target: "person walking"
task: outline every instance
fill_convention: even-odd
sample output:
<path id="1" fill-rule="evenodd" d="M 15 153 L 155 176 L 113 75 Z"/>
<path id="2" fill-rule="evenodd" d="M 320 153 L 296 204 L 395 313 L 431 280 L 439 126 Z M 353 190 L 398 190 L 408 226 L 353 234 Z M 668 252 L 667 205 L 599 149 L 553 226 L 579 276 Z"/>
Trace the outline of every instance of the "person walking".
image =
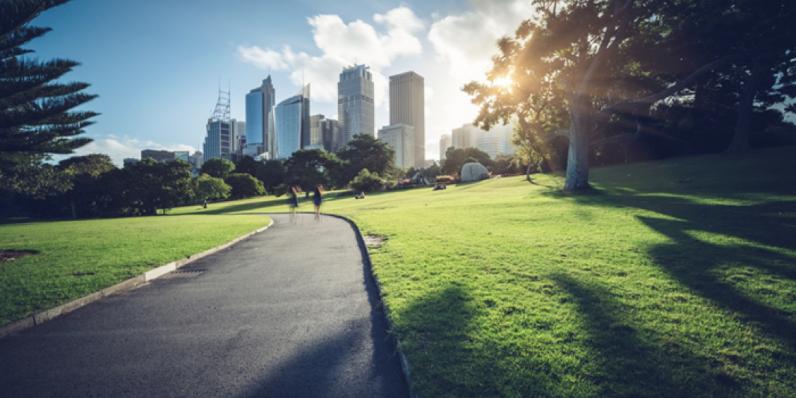
<path id="1" fill-rule="evenodd" d="M 296 223 L 296 213 L 298 205 L 298 195 L 299 189 L 295 186 L 290 186 L 288 189 L 288 203 L 290 210 L 290 219 L 291 223 Z"/>
<path id="2" fill-rule="evenodd" d="M 323 199 L 322 197 L 323 189 L 322 185 L 319 184 L 315 186 L 313 193 L 313 201 L 315 208 L 315 220 L 320 222 L 320 210 L 322 203 Z"/>

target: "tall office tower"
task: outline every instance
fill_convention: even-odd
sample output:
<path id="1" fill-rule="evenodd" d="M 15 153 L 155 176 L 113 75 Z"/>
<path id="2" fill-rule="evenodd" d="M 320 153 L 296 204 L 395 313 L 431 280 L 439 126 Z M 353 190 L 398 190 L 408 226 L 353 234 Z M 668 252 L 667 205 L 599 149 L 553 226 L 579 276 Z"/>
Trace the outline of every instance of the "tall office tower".
<path id="1" fill-rule="evenodd" d="M 206 132 L 207 132 L 203 146 L 203 151 L 204 161 L 214 158 L 230 159 L 232 152 L 233 129 L 230 114 L 230 93 L 219 90 L 218 99 L 213 112 L 206 125 Z"/>
<path id="2" fill-rule="evenodd" d="M 354 65 L 343 70 L 339 77 L 338 88 L 338 115 L 342 130 L 344 144 L 350 141 L 354 135 L 363 134 L 374 136 L 374 120 L 375 116 L 374 101 L 374 88 L 372 76 L 368 66 L 362 65 Z"/>
<path id="3" fill-rule="evenodd" d="M 395 166 L 401 169 L 407 169 L 410 167 L 416 167 L 415 150 L 416 146 L 414 141 L 417 136 L 413 126 L 405 124 L 392 124 L 394 125 L 385 126 L 380 129 L 378 133 L 378 139 L 390 146 L 394 152 L 394 162 Z"/>
<path id="4" fill-rule="evenodd" d="M 254 157 L 263 153 L 273 154 L 273 142 L 275 135 L 274 110 L 275 104 L 275 90 L 272 83 L 270 74 L 266 79 L 263 80 L 261 86 L 253 89 L 246 95 L 246 123 L 245 127 L 246 145 L 243 154 Z"/>
<path id="5" fill-rule="evenodd" d="M 281 102 L 275 108 L 276 130 L 275 139 L 273 143 L 273 154 L 272 159 L 285 159 L 289 157 L 296 151 L 302 148 L 304 143 L 309 141 L 310 132 L 309 101 L 309 85 L 305 85 L 302 89 L 300 93 Z"/>
<path id="6" fill-rule="evenodd" d="M 409 125 L 414 127 L 414 167 L 419 168 L 424 167 L 425 161 L 425 130 L 424 107 L 424 78 L 415 72 L 410 71 L 401 74 L 390 76 L 389 96 L 390 96 L 390 125 L 403 124 Z"/>
<path id="7" fill-rule="evenodd" d="M 342 130 L 339 121 L 334 119 L 323 119 L 321 122 L 321 132 L 323 148 L 327 151 L 332 152 L 336 152 L 343 148 Z"/>
<path id="8" fill-rule="evenodd" d="M 447 134 L 443 134 L 440 139 L 439 144 L 439 152 L 440 150 L 439 160 L 442 161 L 446 158 L 446 150 L 452 146 L 452 141 L 451 136 Z"/>

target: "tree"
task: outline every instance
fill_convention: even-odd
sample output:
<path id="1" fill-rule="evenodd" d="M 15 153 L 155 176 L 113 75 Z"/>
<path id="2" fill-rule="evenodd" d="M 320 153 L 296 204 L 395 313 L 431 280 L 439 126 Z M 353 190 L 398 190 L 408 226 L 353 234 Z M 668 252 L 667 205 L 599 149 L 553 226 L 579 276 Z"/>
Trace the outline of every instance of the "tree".
<path id="1" fill-rule="evenodd" d="M 343 165 L 340 183 L 345 184 L 358 174 L 362 169 L 368 169 L 370 173 L 374 173 L 383 176 L 394 167 L 394 151 L 385 143 L 367 134 L 355 135 L 337 155 L 343 161 Z"/>
<path id="2" fill-rule="evenodd" d="M 290 185 L 298 185 L 303 190 L 308 193 L 313 190 L 315 186 L 320 185 L 330 186 L 332 182 L 331 171 L 340 167 L 340 161 L 334 154 L 321 150 L 314 149 L 310 150 L 305 149 L 294 152 L 289 159 L 285 160 L 286 176 L 286 182 Z"/>
<path id="3" fill-rule="evenodd" d="M 362 169 L 352 180 L 349 184 L 352 189 L 358 192 L 370 192 L 382 190 L 384 188 L 385 182 L 378 174 L 372 173 L 367 169 Z"/>
<path id="4" fill-rule="evenodd" d="M 192 193 L 191 186 L 191 168 L 189 164 L 179 160 L 162 163 L 149 159 L 145 159 L 139 162 L 124 168 L 126 187 L 122 194 L 126 204 L 138 213 L 146 215 L 155 215 L 157 209 L 162 209 L 164 214 L 169 209 L 180 203 L 186 202 Z"/>
<path id="5" fill-rule="evenodd" d="M 223 181 L 231 187 L 231 197 L 237 199 L 258 196 L 265 194 L 265 190 L 261 182 L 249 174 L 245 173 L 232 173 Z"/>
<path id="6" fill-rule="evenodd" d="M 212 177 L 206 174 L 203 174 L 196 178 L 194 191 L 196 198 L 202 201 L 217 199 L 225 199 L 230 196 L 231 188 L 225 181 L 219 178 Z"/>
<path id="7" fill-rule="evenodd" d="M 72 218 L 101 215 L 101 201 L 106 189 L 100 183 L 102 176 L 116 169 L 109 156 L 102 154 L 92 154 L 84 156 L 77 156 L 66 159 L 59 163 L 58 169 L 70 178 L 71 188 L 63 194 L 62 203 L 68 205 Z"/>
<path id="8" fill-rule="evenodd" d="M 653 104 L 677 94 L 694 84 L 697 79 L 727 62 L 731 55 L 723 55 L 717 58 L 692 57 L 688 54 L 702 44 L 696 30 L 690 30 L 688 35 L 681 35 L 682 21 L 693 17 L 693 2 L 670 0 L 539 1 L 535 2 L 539 17 L 522 23 L 512 38 L 504 38 L 498 44 L 500 52 L 487 76 L 488 83 L 470 83 L 465 88 L 481 106 L 480 121 L 511 113 L 521 116 L 524 109 L 549 97 L 566 104 L 569 145 L 567 158 L 565 191 L 574 192 L 589 189 L 589 160 L 592 148 L 590 139 L 606 121 L 621 118 L 633 120 L 640 127 L 640 117 L 647 115 Z M 703 18 L 710 18 L 723 11 L 715 7 L 712 14 L 702 7 Z M 508 90 L 494 90 L 505 81 L 512 82 Z M 700 24 L 699 29 L 708 29 L 711 24 Z M 714 7 L 719 1 L 710 2 Z"/>
<path id="9" fill-rule="evenodd" d="M 441 172 L 445 174 L 454 175 L 459 173 L 463 165 L 468 162 L 468 160 L 477 162 L 487 167 L 492 167 L 492 162 L 488 154 L 476 148 L 459 148 L 449 147 L 446 153 L 446 156 L 441 168 Z"/>
<path id="10" fill-rule="evenodd" d="M 258 166 L 261 162 L 256 161 L 255 159 L 250 156 L 242 156 L 236 163 L 235 161 L 235 166 L 234 170 L 239 173 L 247 173 L 253 176 L 256 176 L 256 171 Z"/>
<path id="11" fill-rule="evenodd" d="M 88 111 L 72 111 L 77 107 L 97 97 L 83 92 L 89 85 L 81 82 L 63 83 L 54 82 L 79 64 L 75 61 L 60 59 L 42 61 L 23 56 L 33 51 L 20 46 L 49 32 L 49 28 L 29 26 L 30 22 L 44 11 L 66 2 L 66 0 L 10 0 L 0 2 L 0 180 L 5 188 L 20 192 L 34 192 L 38 195 L 42 194 L 42 178 L 31 178 L 31 173 L 38 173 L 42 177 L 51 177 L 54 171 L 51 167 L 38 165 L 51 154 L 67 154 L 91 141 L 85 137 L 79 137 L 97 113 Z M 59 185 L 56 180 L 51 186 Z"/>
<path id="12" fill-rule="evenodd" d="M 207 174 L 212 177 L 224 179 L 231 173 L 235 170 L 235 164 L 231 161 L 226 159 L 216 158 L 212 158 L 202 164 L 201 171 L 202 174 Z"/>
<path id="13" fill-rule="evenodd" d="M 262 182 L 267 192 L 272 194 L 277 192 L 279 186 L 283 186 L 286 176 L 286 172 L 284 164 L 278 160 L 269 160 L 267 161 L 258 163 L 255 176 Z"/>

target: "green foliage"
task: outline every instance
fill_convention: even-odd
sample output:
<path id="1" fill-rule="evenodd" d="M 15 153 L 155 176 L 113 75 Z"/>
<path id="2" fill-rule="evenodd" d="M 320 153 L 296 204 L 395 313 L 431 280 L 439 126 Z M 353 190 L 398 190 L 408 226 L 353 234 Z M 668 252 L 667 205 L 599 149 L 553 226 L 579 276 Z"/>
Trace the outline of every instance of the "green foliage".
<path id="1" fill-rule="evenodd" d="M 99 154 L 91 154 L 84 156 L 76 156 L 61 161 L 57 167 L 70 178 L 71 188 L 62 195 L 48 202 L 50 206 L 67 205 L 72 218 L 85 217 L 94 217 L 102 215 L 102 209 L 107 198 L 104 197 L 105 188 L 101 183 L 103 175 L 117 169 L 107 155 Z"/>
<path id="2" fill-rule="evenodd" d="M 236 162 L 235 161 L 235 166 L 234 171 L 240 173 L 247 173 L 255 177 L 257 172 L 258 166 L 262 163 L 256 161 L 250 156 L 244 156 Z"/>
<path id="3" fill-rule="evenodd" d="M 394 151 L 388 145 L 372 136 L 364 134 L 354 136 L 338 154 L 338 156 L 343 163 L 341 172 L 337 179 L 338 185 L 342 186 L 353 178 L 364 169 L 368 169 L 372 173 L 384 176 L 394 167 Z"/>
<path id="4" fill-rule="evenodd" d="M 286 171 L 285 179 L 288 185 L 298 185 L 304 192 L 311 192 L 316 185 L 332 186 L 332 171 L 340 168 L 340 161 L 334 154 L 321 150 L 313 149 L 311 150 L 300 150 L 293 153 L 290 158 L 286 160 L 284 164 Z"/>
<path id="5" fill-rule="evenodd" d="M 41 61 L 21 56 L 33 52 L 20 46 L 49 32 L 49 28 L 30 26 L 30 22 L 44 11 L 65 2 L 60 0 L 11 0 L 0 2 L 0 180 L 4 182 L 1 188 L 38 197 L 47 196 L 46 189 L 58 190 L 61 183 L 54 168 L 39 164 L 50 154 L 67 154 L 91 141 L 88 137 L 79 137 L 97 114 L 89 111 L 74 111 L 74 109 L 96 97 L 82 92 L 89 84 L 77 82 L 61 83 L 54 82 L 73 69 L 79 63 L 69 60 L 59 59 Z"/>
<path id="6" fill-rule="evenodd" d="M 272 194 L 277 192 L 279 187 L 284 185 L 286 178 L 286 170 L 284 164 L 278 160 L 268 160 L 268 161 L 257 163 L 256 176 L 263 184 L 267 192 Z"/>
<path id="7" fill-rule="evenodd" d="M 213 158 L 203 163 L 201 169 L 201 173 L 210 175 L 212 177 L 224 179 L 231 173 L 236 170 L 235 165 L 232 161 L 225 159 L 217 158 Z"/>
<path id="8" fill-rule="evenodd" d="M 251 175 L 246 173 L 232 173 L 223 181 L 231 187 L 231 197 L 237 199 L 258 196 L 265 194 L 265 189 L 260 181 Z"/>
<path id="9" fill-rule="evenodd" d="M 383 190 L 385 182 L 378 174 L 372 173 L 367 169 L 362 169 L 352 180 L 349 185 L 354 191 L 361 192 L 371 192 Z"/>
<path id="10" fill-rule="evenodd" d="M 121 196 L 128 204 L 142 214 L 147 215 L 155 215 L 157 209 L 162 209 L 164 213 L 169 209 L 184 201 L 192 195 L 191 178 L 191 166 L 183 161 L 157 162 L 151 159 L 145 159 L 139 162 L 124 168 L 126 186 Z"/>
<path id="11" fill-rule="evenodd" d="M 488 168 L 492 167 L 493 163 L 488 154 L 476 148 L 456 148 L 452 147 L 447 149 L 445 161 L 444 159 L 440 172 L 447 174 L 456 175 L 460 173 L 462 167 L 465 163 L 472 162 L 480 163 Z"/>
<path id="12" fill-rule="evenodd" d="M 223 179 L 212 177 L 206 174 L 203 174 L 196 178 L 194 192 L 197 199 L 201 201 L 220 199 L 225 199 L 229 197 L 232 189 Z"/>

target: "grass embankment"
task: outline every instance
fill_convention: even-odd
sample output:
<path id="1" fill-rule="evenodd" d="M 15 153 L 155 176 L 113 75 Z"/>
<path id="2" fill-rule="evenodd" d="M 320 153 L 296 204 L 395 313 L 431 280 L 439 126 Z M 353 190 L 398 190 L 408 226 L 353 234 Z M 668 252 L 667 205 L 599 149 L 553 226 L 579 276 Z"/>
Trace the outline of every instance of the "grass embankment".
<path id="1" fill-rule="evenodd" d="M 32 222 L 0 225 L 0 249 L 33 250 L 35 254 L 0 263 L 0 325 L 19 319 L 35 311 L 49 308 L 107 287 L 160 265 L 212 248 L 265 225 L 270 221 L 267 217 L 243 217 L 232 215 L 204 215 L 161 216 L 67 221 Z"/>
<path id="2" fill-rule="evenodd" d="M 387 244 L 370 252 L 397 335 L 412 367 L 413 381 L 421 396 L 551 396 L 572 397 L 617 396 L 796 396 L 796 172 L 796 147 L 754 152 L 740 157 L 708 156 L 598 169 L 592 175 L 597 192 L 582 196 L 563 196 L 557 193 L 563 181 L 556 176 L 538 176 L 538 185 L 530 185 L 520 177 L 450 187 L 445 191 L 417 190 L 371 195 L 365 201 L 348 198 L 329 200 L 323 211 L 351 216 L 366 233 L 385 235 Z M 249 213 L 285 210 L 284 199 L 234 202 L 211 211 Z"/>

